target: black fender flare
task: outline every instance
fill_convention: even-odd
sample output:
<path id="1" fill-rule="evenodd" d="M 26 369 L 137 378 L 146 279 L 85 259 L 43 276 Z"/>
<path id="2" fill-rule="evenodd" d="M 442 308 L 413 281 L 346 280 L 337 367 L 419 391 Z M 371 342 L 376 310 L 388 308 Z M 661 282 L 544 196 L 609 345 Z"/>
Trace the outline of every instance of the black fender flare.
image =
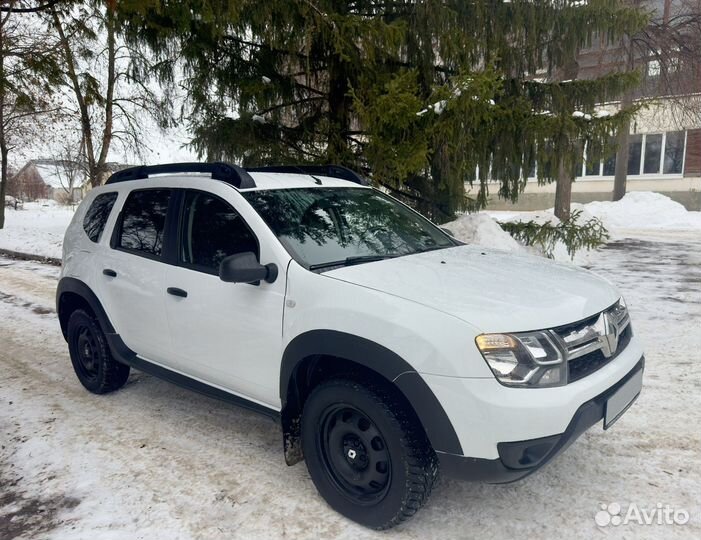
<path id="1" fill-rule="evenodd" d="M 296 368 L 302 361 L 311 356 L 332 356 L 354 362 L 374 371 L 396 386 L 414 409 L 435 451 L 463 455 L 461 444 L 453 426 L 441 404 L 419 373 L 401 357 L 389 349 L 377 343 L 355 335 L 333 330 L 313 330 L 299 335 L 290 342 L 283 353 L 280 375 L 280 394 L 283 412 L 286 406 L 289 387 Z"/>
<path id="2" fill-rule="evenodd" d="M 116 334 L 115 330 L 99 300 L 89 286 L 82 281 L 78 279 L 70 277 L 62 277 L 58 284 L 56 294 L 56 311 L 61 322 L 61 328 L 65 339 L 66 335 L 66 329 L 61 317 L 62 303 L 62 298 L 65 293 L 73 293 L 79 296 L 88 304 L 98 320 L 103 330 L 107 334 Z"/>

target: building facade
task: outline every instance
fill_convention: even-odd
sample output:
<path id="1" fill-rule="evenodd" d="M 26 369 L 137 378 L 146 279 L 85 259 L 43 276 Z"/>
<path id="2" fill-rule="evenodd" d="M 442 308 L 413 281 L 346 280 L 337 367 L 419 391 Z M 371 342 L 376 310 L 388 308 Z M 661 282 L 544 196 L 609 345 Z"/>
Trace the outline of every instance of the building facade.
<path id="1" fill-rule="evenodd" d="M 701 210 L 701 40 L 697 32 L 701 25 L 701 0 L 647 0 L 641 3 L 652 13 L 649 31 L 644 36 L 625 42 L 610 44 L 597 35 L 578 57 L 579 78 L 593 78 L 610 71 L 636 69 L 642 74 L 642 83 L 627 98 L 633 103 L 644 104 L 631 123 L 628 140 L 627 191 L 652 191 L 661 193 L 683 204 L 689 210 Z M 604 159 L 587 161 L 586 147 L 572 187 L 572 202 L 586 203 L 595 200 L 612 200 L 616 155 Z M 556 183 L 539 184 L 533 171 L 524 191 L 515 205 L 494 196 L 490 200 L 490 209 L 517 209 L 532 210 L 550 208 L 554 203 Z M 620 103 L 602 104 L 601 110 L 612 113 L 619 109 Z"/>

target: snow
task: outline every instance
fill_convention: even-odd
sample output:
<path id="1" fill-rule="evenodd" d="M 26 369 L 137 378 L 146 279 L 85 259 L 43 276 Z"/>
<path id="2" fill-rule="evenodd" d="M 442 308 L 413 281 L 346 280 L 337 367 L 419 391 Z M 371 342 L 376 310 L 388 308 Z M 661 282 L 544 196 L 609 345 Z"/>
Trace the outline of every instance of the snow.
<path id="1" fill-rule="evenodd" d="M 650 192 L 629 192 L 619 201 L 614 202 L 608 201 L 592 202 L 582 206 L 588 213 L 601 219 L 606 227 L 612 229 L 696 229 L 701 228 L 701 213 L 687 211 L 684 206 L 661 194 Z"/>
<path id="2" fill-rule="evenodd" d="M 597 201 L 585 204 L 572 203 L 571 211 L 579 211 L 578 223 L 583 224 L 594 218 L 601 220 L 613 239 L 620 238 L 629 232 L 640 234 L 645 231 L 676 230 L 701 230 L 701 212 L 687 211 L 684 206 L 659 193 L 649 192 L 629 192 L 619 201 Z M 554 210 L 552 208 L 541 211 L 489 211 L 485 213 L 498 222 L 520 221 L 524 222 L 533 221 L 540 224 L 549 223 L 556 225 L 560 221 L 554 214 Z M 554 259 L 561 261 L 571 261 L 570 257 L 563 243 L 557 243 L 554 252 Z M 587 264 L 588 251 L 580 251 L 575 256 L 574 261 L 580 264 Z M 539 252 L 534 248 L 526 248 L 533 253 Z"/>
<path id="3" fill-rule="evenodd" d="M 416 113 L 417 116 L 422 116 L 428 112 L 431 111 L 438 115 L 442 114 L 447 106 L 448 102 L 447 100 L 441 100 Z"/>
<path id="4" fill-rule="evenodd" d="M 76 382 L 53 308 L 57 269 L 33 263 L 19 263 L 0 258 L 0 487 L 0 536 L 48 540 L 145 538 L 150 540 L 311 538 L 368 539 L 563 538 L 578 540 L 594 538 L 679 539 L 701 538 L 701 433 L 697 428 L 701 396 L 698 373 L 694 368 L 701 345 L 698 323 L 701 313 L 697 284 L 701 282 L 701 238 L 696 231 L 645 231 L 642 237 L 627 237 L 591 254 L 590 268 L 618 284 L 627 299 L 635 332 L 645 344 L 646 364 L 643 392 L 634 405 L 608 432 L 595 425 L 544 469 L 518 483 L 497 486 L 442 478 L 424 509 L 412 520 L 388 533 L 369 531 L 339 516 L 320 499 L 303 464 L 285 467 L 279 428 L 269 420 L 134 371 L 122 390 L 102 397 L 89 394 Z M 593 518 L 602 504 L 615 503 L 653 509 L 657 503 L 689 511 L 692 520 L 685 525 L 628 525 L 597 527 Z M 472 221 L 490 229 L 482 217 Z"/>
<path id="5" fill-rule="evenodd" d="M 34 202 L 26 202 L 22 209 L 15 210 L 11 208 L 5 208 L 5 226 L 0 231 L 0 248 L 28 254 L 57 258 L 62 258 L 62 245 L 64 233 L 74 214 L 75 207 L 71 205 L 63 205 L 51 200 L 43 200 Z"/>
<path id="6" fill-rule="evenodd" d="M 476 245 L 514 252 L 523 252 L 525 248 L 504 231 L 494 219 L 487 214 L 481 213 L 466 214 L 462 215 L 454 221 L 444 224 L 443 227 L 451 231 L 454 237 L 463 242 L 469 244 Z"/>

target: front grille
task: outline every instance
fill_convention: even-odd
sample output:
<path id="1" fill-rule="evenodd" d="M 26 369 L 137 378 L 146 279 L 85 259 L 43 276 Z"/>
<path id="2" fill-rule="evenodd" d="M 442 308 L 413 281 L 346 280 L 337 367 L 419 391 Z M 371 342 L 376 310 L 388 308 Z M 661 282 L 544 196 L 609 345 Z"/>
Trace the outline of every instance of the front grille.
<path id="1" fill-rule="evenodd" d="M 577 323 L 558 328 L 553 331 L 566 351 L 566 358 L 568 362 L 568 382 L 573 382 L 589 375 L 607 364 L 618 356 L 627 346 L 632 336 L 632 330 L 628 313 L 625 304 L 618 302 L 610 308 L 592 317 Z"/>
<path id="2" fill-rule="evenodd" d="M 599 350 L 589 353 L 568 362 L 568 383 L 573 382 L 593 373 L 613 360 L 626 348 L 633 334 L 631 326 L 629 324 L 620 336 L 617 351 L 610 357 L 605 357 L 603 353 Z"/>

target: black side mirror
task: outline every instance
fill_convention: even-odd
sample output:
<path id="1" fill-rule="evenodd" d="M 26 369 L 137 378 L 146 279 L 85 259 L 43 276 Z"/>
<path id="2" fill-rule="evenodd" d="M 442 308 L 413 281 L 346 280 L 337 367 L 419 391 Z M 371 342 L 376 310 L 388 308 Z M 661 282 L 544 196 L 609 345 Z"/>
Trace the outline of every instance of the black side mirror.
<path id="1" fill-rule="evenodd" d="M 445 233 L 452 237 L 454 237 L 454 233 L 448 228 L 442 227 L 439 228 Z"/>
<path id="2" fill-rule="evenodd" d="M 274 282 L 278 274 L 278 268 L 273 262 L 266 265 L 260 264 L 256 256 L 253 252 L 244 252 L 229 256 L 221 261 L 219 271 L 219 276 L 222 281 L 236 283 L 246 283 L 258 285 L 262 279 L 270 283 Z"/>

